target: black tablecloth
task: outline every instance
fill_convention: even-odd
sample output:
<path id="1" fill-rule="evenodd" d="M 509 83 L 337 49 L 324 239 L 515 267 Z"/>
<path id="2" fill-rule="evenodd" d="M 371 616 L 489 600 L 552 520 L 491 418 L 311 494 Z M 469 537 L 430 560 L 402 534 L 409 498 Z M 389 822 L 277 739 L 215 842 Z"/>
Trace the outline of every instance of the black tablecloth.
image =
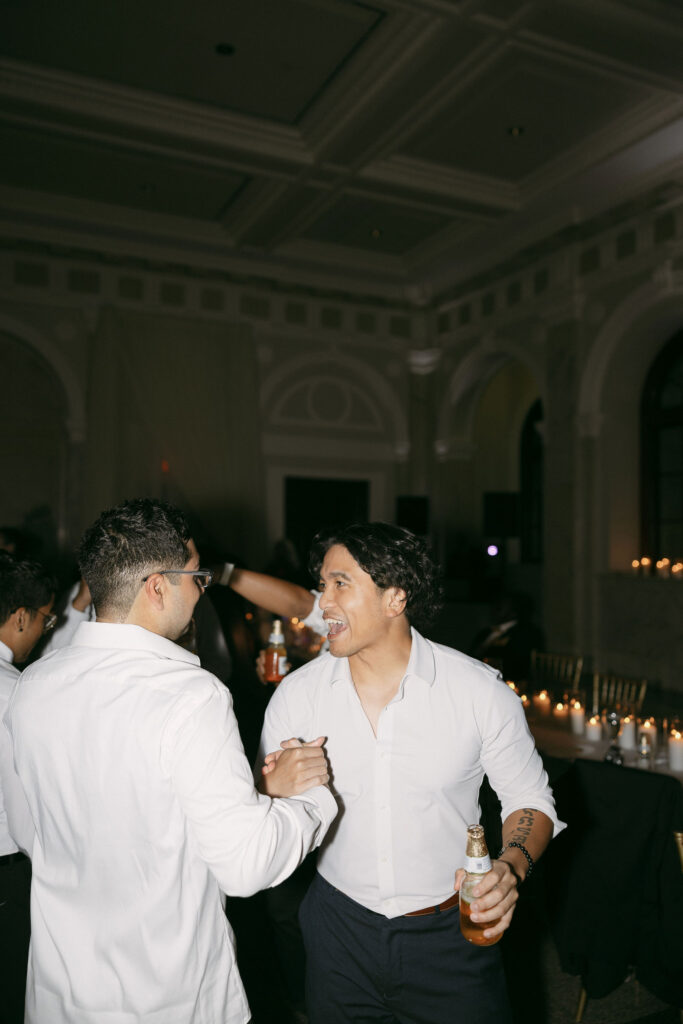
<path id="1" fill-rule="evenodd" d="M 683 875 L 672 832 L 683 830 L 683 786 L 673 777 L 579 759 L 553 782 L 559 816 L 569 827 L 550 845 L 545 858 L 549 914 L 562 967 L 568 973 L 580 975 L 589 997 L 597 998 L 608 994 L 622 983 L 630 968 L 635 968 L 636 976 L 651 992 L 672 1005 L 683 1007 L 681 976 L 683 965 Z"/>

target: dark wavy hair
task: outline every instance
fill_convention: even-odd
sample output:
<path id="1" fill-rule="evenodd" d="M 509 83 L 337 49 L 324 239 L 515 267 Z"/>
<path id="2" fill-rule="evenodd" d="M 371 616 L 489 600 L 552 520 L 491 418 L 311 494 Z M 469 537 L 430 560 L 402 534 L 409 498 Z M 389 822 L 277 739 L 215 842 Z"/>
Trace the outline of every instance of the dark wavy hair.
<path id="1" fill-rule="evenodd" d="M 0 555 L 0 625 L 3 625 L 17 608 L 25 608 L 34 613 L 38 609 L 47 604 L 55 594 L 56 584 L 53 578 L 42 565 L 34 561 L 18 560 L 3 551 Z"/>
<path id="2" fill-rule="evenodd" d="M 381 590 L 396 586 L 406 593 L 406 615 L 410 623 L 421 630 L 432 622 L 442 606 L 442 595 L 439 570 L 431 558 L 423 541 L 408 530 L 388 523 L 375 522 L 363 524 L 353 524 L 330 531 L 321 531 L 314 537 L 309 560 L 310 571 L 317 581 L 326 552 L 335 545 L 342 545 Z"/>
<path id="3" fill-rule="evenodd" d="M 129 612 L 145 576 L 163 569 L 182 569 L 190 558 L 188 545 L 190 530 L 187 520 L 177 508 L 163 501 L 141 498 L 127 501 L 102 513 L 94 524 L 84 533 L 79 552 L 80 572 L 90 588 L 92 599 L 98 614 L 123 620 Z"/>

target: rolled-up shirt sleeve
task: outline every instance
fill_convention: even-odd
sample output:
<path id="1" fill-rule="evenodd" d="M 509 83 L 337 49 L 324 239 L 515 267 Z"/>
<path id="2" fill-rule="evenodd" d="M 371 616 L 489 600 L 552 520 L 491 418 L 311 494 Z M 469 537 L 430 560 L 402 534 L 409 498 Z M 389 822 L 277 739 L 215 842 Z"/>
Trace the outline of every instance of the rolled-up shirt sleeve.
<path id="1" fill-rule="evenodd" d="M 552 821 L 554 837 L 567 826 L 558 819 L 548 777 L 527 724 L 522 704 L 516 694 L 501 681 L 493 684 L 486 696 L 477 709 L 476 721 L 481 732 L 481 763 L 501 803 L 501 816 L 503 821 L 515 811 L 528 807 L 541 811 Z"/>
<path id="2" fill-rule="evenodd" d="M 230 895 L 246 896 L 281 882 L 296 868 L 308 852 L 319 845 L 337 812 L 336 802 L 326 786 L 314 787 L 297 797 L 272 799 L 257 792 L 241 743 L 230 697 L 224 687 L 217 683 L 212 687 L 207 687 L 200 698 L 194 697 L 190 712 L 184 699 L 168 722 L 162 755 L 164 770 L 168 772 L 201 855 L 211 870 L 223 891 Z"/>

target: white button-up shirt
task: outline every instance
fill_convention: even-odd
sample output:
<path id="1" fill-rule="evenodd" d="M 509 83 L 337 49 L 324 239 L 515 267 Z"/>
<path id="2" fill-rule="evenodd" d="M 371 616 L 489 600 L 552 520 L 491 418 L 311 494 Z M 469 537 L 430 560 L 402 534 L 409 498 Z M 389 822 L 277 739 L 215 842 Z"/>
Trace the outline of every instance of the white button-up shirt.
<path id="1" fill-rule="evenodd" d="M 339 818 L 319 854 L 318 869 L 328 882 L 362 905 L 389 918 L 440 903 L 452 894 L 455 870 L 464 864 L 467 826 L 479 821 L 478 791 L 485 772 L 501 800 L 503 817 L 528 806 L 544 812 L 560 830 L 547 777 L 526 723 L 521 701 L 491 668 L 456 651 L 428 641 L 413 629 L 409 665 L 395 697 L 381 713 L 375 737 L 354 687 L 347 659 L 324 655 L 288 676 L 280 685 L 268 705 L 260 753 L 276 750 L 282 740 L 293 736 L 308 740 L 325 734 L 333 787 L 340 804 Z"/>
<path id="2" fill-rule="evenodd" d="M 250 1016 L 235 963 L 232 933 L 223 911 L 220 891 L 244 896 L 283 880 L 321 839 L 337 809 L 328 788 L 318 787 L 295 799 L 272 800 L 257 793 L 241 744 L 229 693 L 219 681 L 199 667 L 198 659 L 170 641 L 137 626 L 86 622 L 79 627 L 70 646 L 37 661 L 24 672 L 15 690 L 5 720 L 13 742 L 15 763 L 36 826 L 32 850 L 32 936 L 27 989 L 27 1021 L 37 1024 L 221 1024 L 242 1024 Z"/>
<path id="3" fill-rule="evenodd" d="M 18 846 L 11 837 L 8 827 L 4 793 L 11 781 L 14 770 L 12 762 L 11 749 L 8 735 L 2 727 L 1 721 L 6 709 L 12 692 L 19 677 L 19 670 L 13 665 L 13 651 L 0 640 L 0 857 L 17 852 Z"/>

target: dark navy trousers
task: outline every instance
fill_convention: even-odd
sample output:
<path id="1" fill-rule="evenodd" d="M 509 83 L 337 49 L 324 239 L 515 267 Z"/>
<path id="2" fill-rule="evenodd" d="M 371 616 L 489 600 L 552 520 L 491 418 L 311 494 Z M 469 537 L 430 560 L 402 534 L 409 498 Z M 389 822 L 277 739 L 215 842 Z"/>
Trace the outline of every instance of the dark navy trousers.
<path id="1" fill-rule="evenodd" d="M 387 918 L 361 906 L 328 884 L 318 873 L 300 908 L 300 921 L 306 949 L 306 1001 L 310 1024 L 365 1024 L 371 1022 L 399 1024 L 512 1024 L 499 946 L 473 947 L 461 936 L 458 907 L 431 916 Z"/>

